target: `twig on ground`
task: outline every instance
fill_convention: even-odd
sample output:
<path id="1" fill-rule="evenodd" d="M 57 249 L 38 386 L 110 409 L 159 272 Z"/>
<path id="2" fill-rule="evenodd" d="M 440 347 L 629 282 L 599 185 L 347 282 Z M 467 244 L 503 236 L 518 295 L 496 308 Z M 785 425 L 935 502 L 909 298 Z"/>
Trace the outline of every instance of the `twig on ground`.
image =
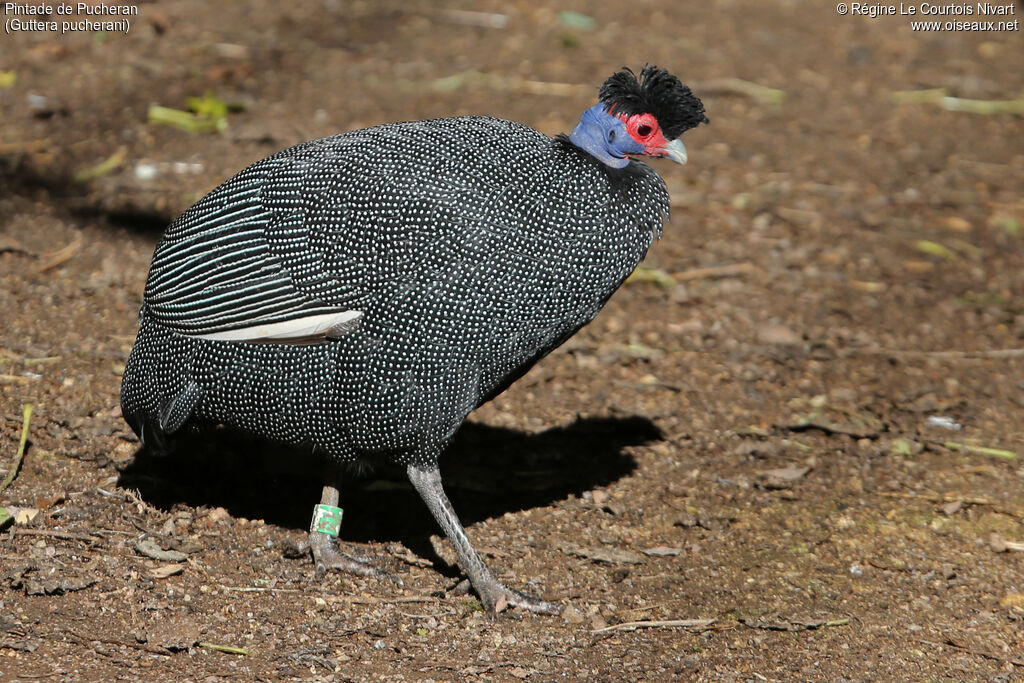
<path id="1" fill-rule="evenodd" d="M 6 374 L 0 374 L 0 383 L 21 384 L 27 384 L 36 380 L 39 378 L 32 376 L 25 376 Z"/>
<path id="2" fill-rule="evenodd" d="M 895 358 L 925 358 L 943 360 L 1010 359 L 1024 358 L 1024 348 L 995 349 L 972 351 L 929 351 L 890 349 L 876 346 L 839 349 L 838 353 L 842 357 L 857 355 L 880 355 Z"/>
<path id="3" fill-rule="evenodd" d="M 9 487 L 14 480 L 19 470 L 23 460 L 27 444 L 30 420 L 34 409 L 34 404 L 29 403 L 23 406 L 23 423 L 19 446 L 10 470 L 0 486 L 0 493 Z"/>
<path id="4" fill-rule="evenodd" d="M 232 646 L 228 646 L 205 642 L 199 642 L 197 646 L 209 649 L 230 654 L 234 654 L 252 656 L 252 653 L 246 649 Z"/>
<path id="5" fill-rule="evenodd" d="M 122 640 L 102 637 L 91 634 L 85 635 L 69 630 L 65 630 L 64 633 L 83 645 L 87 645 L 93 642 L 105 643 L 106 644 L 126 647 L 144 651 L 150 653 L 168 656 L 173 653 L 169 650 L 162 647 Z"/>
<path id="6" fill-rule="evenodd" d="M 749 262 L 743 262 L 741 263 L 719 265 L 692 269 L 673 274 L 672 277 L 678 282 L 698 279 L 732 277 L 751 274 L 757 272 L 758 268 L 753 264 Z"/>
<path id="7" fill-rule="evenodd" d="M 1003 114 L 1024 115 L 1024 99 L 1002 100 L 983 100 L 948 96 L 940 99 L 938 103 L 941 108 L 948 111 L 970 113 L 984 115 L 994 115 Z"/>
<path id="8" fill-rule="evenodd" d="M 941 444 L 948 449 L 989 456 L 1005 460 L 1015 460 L 1019 457 L 1017 453 L 1012 451 L 951 441 L 946 441 Z"/>
<path id="9" fill-rule="evenodd" d="M 432 596 L 407 596 L 392 598 L 379 598 L 370 596 L 360 597 L 348 596 L 328 595 L 322 597 L 329 602 L 344 602 L 354 604 L 391 604 L 440 602 L 440 599 Z"/>
<path id="10" fill-rule="evenodd" d="M 435 614 L 418 614 L 408 613 L 398 609 L 398 613 L 409 618 L 418 619 L 422 619 L 435 618 L 439 616 L 451 616 L 457 613 L 454 609 L 447 609 Z"/>
<path id="11" fill-rule="evenodd" d="M 1009 114 L 1024 115 L 1024 98 L 1020 98 L 1008 100 L 983 100 L 950 96 L 947 88 L 934 88 L 920 90 L 894 91 L 890 93 L 890 100 L 896 104 L 935 104 L 946 111 L 970 113 L 985 115 Z"/>
<path id="12" fill-rule="evenodd" d="M 92 543 L 103 543 L 102 537 L 79 533 L 48 529 L 18 528 L 16 532 L 19 535 L 42 536 L 50 537 L 65 540 L 74 540 Z"/>
<path id="13" fill-rule="evenodd" d="M 109 157 L 103 161 L 91 167 L 85 168 L 75 172 L 72 176 L 72 181 L 76 183 L 82 183 L 97 179 L 109 174 L 124 164 L 127 152 L 127 147 L 122 146 Z"/>
<path id="14" fill-rule="evenodd" d="M 752 618 L 738 617 L 739 623 L 750 628 L 775 631 L 795 632 L 847 625 L 852 621 L 847 617 L 835 619 L 813 619 L 789 618 L 771 619 L 763 617 Z"/>
<path id="15" fill-rule="evenodd" d="M 944 97 L 948 96 L 949 92 L 947 88 L 934 88 L 930 89 L 923 89 L 900 91 L 894 91 L 890 93 L 890 98 L 893 103 L 898 105 L 903 104 L 936 103 Z"/>
<path id="16" fill-rule="evenodd" d="M 228 125 L 226 106 L 222 112 L 209 111 L 202 114 L 190 111 L 176 109 L 153 104 L 149 107 L 147 115 L 148 122 L 156 124 L 171 126 L 190 133 L 207 133 L 222 132 L 226 130 Z M 202 98 L 195 98 L 198 103 L 206 101 Z"/>
<path id="17" fill-rule="evenodd" d="M 593 630 L 592 633 L 597 634 L 621 631 L 627 632 L 637 630 L 643 628 L 696 628 L 703 629 L 709 627 L 718 621 L 713 619 L 657 620 L 650 620 L 625 622 L 602 628 Z"/>
<path id="18" fill-rule="evenodd" d="M 572 83 L 551 82 L 531 80 L 491 73 L 481 72 L 475 69 L 470 69 L 465 71 L 427 81 L 400 81 L 394 85 L 418 90 L 425 86 L 435 91 L 446 92 L 454 92 L 470 87 L 484 87 L 499 91 L 518 92 L 535 95 L 567 97 L 581 96 L 592 90 L 590 86 Z"/>
<path id="19" fill-rule="evenodd" d="M 83 240 L 82 235 L 78 232 L 69 244 L 48 255 L 43 264 L 39 266 L 38 272 L 42 273 L 52 269 L 66 262 L 75 256 L 81 248 Z"/>
<path id="20" fill-rule="evenodd" d="M 1014 517 L 1024 518 L 1024 510 L 1016 510 L 1004 507 L 989 499 L 981 497 L 960 495 L 961 494 L 913 493 L 886 491 L 876 491 L 875 495 L 887 497 L 907 499 L 920 499 L 937 503 L 946 503 L 959 502 L 966 505 L 985 506 L 991 507 L 995 512 Z"/>
<path id="21" fill-rule="evenodd" d="M 0 142 L 0 155 L 6 155 L 20 153 L 30 153 L 42 151 L 51 146 L 51 141 L 48 139 L 39 139 L 35 140 L 31 140 L 11 142 Z"/>
<path id="22" fill-rule="evenodd" d="M 772 88 L 738 78 L 731 77 L 704 81 L 696 87 L 703 94 L 719 93 L 744 95 L 759 103 L 778 105 L 784 101 L 786 94 L 784 90 Z"/>
<path id="23" fill-rule="evenodd" d="M 949 638 L 944 641 L 937 641 L 921 638 L 914 638 L 916 642 L 937 646 L 949 646 L 965 652 L 993 660 L 1011 663 L 1017 666 L 1024 666 L 1024 659 L 1008 657 L 985 651 L 976 649 L 956 642 Z"/>
<path id="24" fill-rule="evenodd" d="M 110 497 L 116 497 L 122 494 L 125 501 L 135 504 L 140 512 L 160 513 L 161 512 L 141 498 L 140 494 L 137 490 L 131 489 L 121 489 L 114 491 L 108 491 L 98 487 L 97 490 L 100 494 Z M 147 529 L 139 527 L 142 530 L 148 532 L 154 535 L 160 535 Z"/>
<path id="25" fill-rule="evenodd" d="M 508 14 L 489 12 L 454 9 L 439 10 L 438 15 L 449 22 L 469 26 L 497 29 L 503 29 L 507 27 L 509 19 Z"/>

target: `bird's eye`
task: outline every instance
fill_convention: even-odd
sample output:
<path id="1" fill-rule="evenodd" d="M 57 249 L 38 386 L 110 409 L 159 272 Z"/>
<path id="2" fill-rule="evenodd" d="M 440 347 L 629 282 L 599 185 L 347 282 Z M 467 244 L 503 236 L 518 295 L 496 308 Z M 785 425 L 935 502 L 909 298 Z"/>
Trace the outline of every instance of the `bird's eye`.
<path id="1" fill-rule="evenodd" d="M 648 113 L 633 115 L 626 121 L 629 134 L 634 140 L 646 146 L 650 141 L 654 140 L 659 133 L 659 129 L 658 124 L 654 116 Z"/>

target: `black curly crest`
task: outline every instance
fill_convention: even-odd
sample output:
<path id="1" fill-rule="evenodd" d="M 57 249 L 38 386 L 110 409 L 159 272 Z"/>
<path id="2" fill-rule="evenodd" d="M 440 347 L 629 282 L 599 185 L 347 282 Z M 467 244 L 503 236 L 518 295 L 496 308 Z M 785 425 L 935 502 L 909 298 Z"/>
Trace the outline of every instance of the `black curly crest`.
<path id="1" fill-rule="evenodd" d="M 653 65 L 645 65 L 638 78 L 631 69 L 624 68 L 607 79 L 600 89 L 600 101 L 615 113 L 630 115 L 649 113 L 656 118 L 666 138 L 672 141 L 684 132 L 700 124 L 709 122 L 700 99 L 674 75 Z"/>

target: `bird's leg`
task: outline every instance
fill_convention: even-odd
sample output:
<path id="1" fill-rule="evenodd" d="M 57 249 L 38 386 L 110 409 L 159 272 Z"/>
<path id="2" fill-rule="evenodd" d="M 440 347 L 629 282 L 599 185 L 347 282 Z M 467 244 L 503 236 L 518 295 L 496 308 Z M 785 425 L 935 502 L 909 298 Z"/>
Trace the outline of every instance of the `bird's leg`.
<path id="1" fill-rule="evenodd" d="M 401 579 L 372 565 L 368 557 L 352 557 L 340 552 L 337 543 L 338 530 L 341 522 L 342 510 L 338 507 L 339 491 L 336 485 L 338 477 L 337 467 L 328 465 L 328 482 L 324 485 L 320 504 L 315 507 L 309 535 L 310 546 L 315 564 L 315 576 L 317 580 L 322 579 L 328 569 L 336 569 L 363 576 L 374 576 L 390 578 L 401 585 Z"/>
<path id="2" fill-rule="evenodd" d="M 506 587 L 495 578 L 474 548 L 443 489 L 439 470 L 436 465 L 423 467 L 410 464 L 407 469 L 408 477 L 455 548 L 460 564 L 469 577 L 471 583 L 487 610 L 492 613 L 503 610 L 510 605 L 542 614 L 557 615 L 562 611 L 557 605 L 526 595 Z"/>

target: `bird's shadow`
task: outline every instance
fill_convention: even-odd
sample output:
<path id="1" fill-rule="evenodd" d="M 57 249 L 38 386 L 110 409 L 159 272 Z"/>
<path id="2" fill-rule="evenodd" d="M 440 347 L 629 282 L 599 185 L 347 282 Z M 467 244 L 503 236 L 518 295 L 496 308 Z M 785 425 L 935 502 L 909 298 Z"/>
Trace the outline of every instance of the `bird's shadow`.
<path id="1" fill-rule="evenodd" d="M 624 449 L 662 438 L 661 432 L 650 420 L 640 417 L 616 418 L 580 418 L 571 425 L 533 434 L 475 423 L 465 424 L 441 459 L 443 483 L 464 525 L 512 512 L 545 505 L 611 483 L 635 471 L 637 463 Z M 288 528 L 307 529 L 313 505 L 319 501 L 324 469 L 322 460 L 305 451 L 290 449 L 221 430 L 181 438 L 171 454 L 156 457 L 143 448 L 121 473 L 119 486 L 137 489 L 144 500 L 167 511 L 178 505 L 222 507 L 236 517 L 257 519 Z M 350 473 L 341 484 L 341 506 L 346 510 L 342 536 L 347 542 L 400 541 L 412 548 L 422 548 L 425 538 L 440 531 L 405 475 L 404 468 L 383 462 L 368 471 Z"/>

